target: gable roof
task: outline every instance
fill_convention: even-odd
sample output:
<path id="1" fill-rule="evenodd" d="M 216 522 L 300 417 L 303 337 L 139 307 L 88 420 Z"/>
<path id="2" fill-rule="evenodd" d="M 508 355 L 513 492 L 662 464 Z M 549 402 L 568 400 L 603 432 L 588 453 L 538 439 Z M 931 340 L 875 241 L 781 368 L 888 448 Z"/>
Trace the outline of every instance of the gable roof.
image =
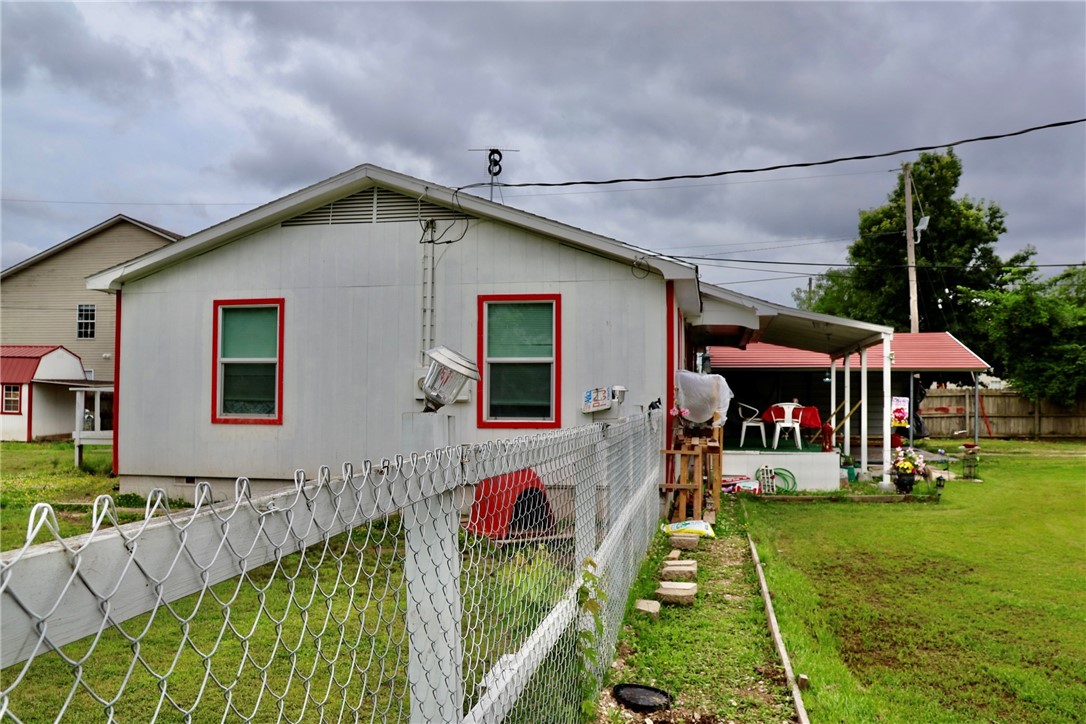
<path id="1" fill-rule="evenodd" d="M 129 223 L 144 229 L 151 233 L 159 236 L 171 243 L 183 238 L 183 235 L 172 232 L 122 214 L 119 214 L 111 218 L 14 265 L 0 272 L 0 279 L 4 278 L 47 259 L 93 236 L 121 223 Z"/>
<path id="2" fill-rule="evenodd" d="M 24 384 L 33 380 L 42 358 L 48 354 L 58 349 L 66 349 L 59 345 L 1 345 L 0 350 L 0 381 L 9 384 Z"/>
<path id="3" fill-rule="evenodd" d="M 119 289 L 126 281 L 139 279 L 268 227 L 278 224 L 374 186 L 392 190 L 412 199 L 532 231 L 599 255 L 657 272 L 675 283 L 676 299 L 683 310 L 701 310 L 697 267 L 690 263 L 631 246 L 622 242 L 456 190 L 368 164 L 364 164 L 227 220 L 139 258 L 88 277 L 88 288 L 104 291 Z"/>
<path id="4" fill-rule="evenodd" d="M 966 371 L 979 372 L 988 370 L 990 366 L 949 332 L 932 332 L 928 333 L 894 333 L 891 346 L 894 354 L 893 368 L 905 372 L 938 371 Z M 828 354 L 765 343 L 750 343 L 745 350 L 723 347 L 710 347 L 712 368 L 728 369 L 745 368 L 808 370 L 824 370 L 830 367 L 830 359 Z M 867 368 L 874 370 L 882 368 L 882 355 L 869 355 Z M 858 370 L 860 366 L 859 354 L 850 356 L 850 367 Z"/>

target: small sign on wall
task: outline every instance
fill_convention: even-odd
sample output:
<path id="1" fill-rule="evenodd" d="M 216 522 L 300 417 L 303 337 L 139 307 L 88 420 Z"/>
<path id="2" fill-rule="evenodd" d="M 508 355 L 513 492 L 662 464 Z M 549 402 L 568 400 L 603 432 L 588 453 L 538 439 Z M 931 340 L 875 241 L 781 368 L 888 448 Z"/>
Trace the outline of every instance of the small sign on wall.
<path id="1" fill-rule="evenodd" d="M 588 414 L 610 409 L 612 405 L 612 391 L 610 387 L 588 389 L 584 394 L 582 409 L 582 413 Z"/>

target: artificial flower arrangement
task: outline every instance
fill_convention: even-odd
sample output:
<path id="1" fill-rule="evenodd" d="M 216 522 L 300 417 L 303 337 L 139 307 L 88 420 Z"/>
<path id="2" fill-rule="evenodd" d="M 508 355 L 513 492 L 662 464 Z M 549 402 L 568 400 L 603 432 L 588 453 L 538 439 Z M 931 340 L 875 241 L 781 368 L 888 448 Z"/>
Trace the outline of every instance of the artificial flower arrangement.
<path id="1" fill-rule="evenodd" d="M 690 414 L 689 408 L 680 408 L 676 405 L 674 403 L 672 407 L 669 412 L 671 416 L 679 416 L 684 418 Z"/>
<path id="2" fill-rule="evenodd" d="M 892 471 L 899 474 L 908 475 L 924 475 L 926 471 L 926 465 L 922 454 L 921 454 L 911 447 L 905 448 L 900 447 L 896 449 L 896 458 L 892 461 L 891 466 Z"/>

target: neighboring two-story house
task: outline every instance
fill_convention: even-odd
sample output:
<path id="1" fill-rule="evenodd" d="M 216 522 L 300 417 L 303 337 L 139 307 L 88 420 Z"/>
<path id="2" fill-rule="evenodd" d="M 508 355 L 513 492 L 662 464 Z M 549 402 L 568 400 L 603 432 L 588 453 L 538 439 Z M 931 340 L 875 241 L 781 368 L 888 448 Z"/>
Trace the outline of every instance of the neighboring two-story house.
<path id="1" fill-rule="evenodd" d="M 14 400 L 19 385 L 29 384 L 15 360 L 25 356 L 25 350 L 62 348 L 71 358 L 82 362 L 82 375 L 66 369 L 63 379 L 95 381 L 87 388 L 97 388 L 100 393 L 85 395 L 87 413 L 94 423 L 86 429 L 107 430 L 112 428 L 112 396 L 108 384 L 114 380 L 114 357 L 116 341 L 116 296 L 86 289 L 86 277 L 151 252 L 178 240 L 182 236 L 125 215 L 117 215 L 0 272 L 0 341 L 7 361 L 0 373 L 8 395 L 4 415 L 28 414 L 35 408 L 37 423 L 31 426 L 29 417 L 14 439 L 56 435 L 63 430 L 71 431 L 76 422 L 76 393 L 64 386 L 52 385 L 49 397 L 39 393 L 34 407 Z M 46 418 L 55 422 L 45 426 Z M 6 426 L 14 420 L 5 418 Z"/>
<path id="2" fill-rule="evenodd" d="M 170 244 L 182 236 L 124 215 L 117 215 L 1 272 L 2 298 L 0 302 L 0 345 L 61 345 L 81 358 L 89 379 L 112 380 L 116 311 L 115 297 L 87 289 L 85 280 L 88 276 Z"/>

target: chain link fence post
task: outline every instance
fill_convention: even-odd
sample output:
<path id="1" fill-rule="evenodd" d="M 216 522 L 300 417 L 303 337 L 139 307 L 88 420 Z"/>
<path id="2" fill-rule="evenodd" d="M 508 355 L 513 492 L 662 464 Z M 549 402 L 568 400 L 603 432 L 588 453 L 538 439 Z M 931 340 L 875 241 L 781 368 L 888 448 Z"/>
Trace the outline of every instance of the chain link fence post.
<path id="1" fill-rule="evenodd" d="M 408 602 L 407 619 L 410 652 L 408 678 L 411 694 L 411 722 L 458 723 L 462 717 L 463 693 L 462 660 L 462 604 L 460 588 L 459 511 L 454 488 L 438 491 L 433 478 L 443 473 L 436 458 L 427 455 L 414 458 L 413 481 L 425 498 L 410 505 L 405 512 L 406 536 L 405 583 Z M 448 447 L 452 417 L 436 413 L 404 413 L 402 418 L 403 444 L 410 450 L 429 451 Z M 458 464 L 450 467 L 459 475 L 462 467 Z"/>

